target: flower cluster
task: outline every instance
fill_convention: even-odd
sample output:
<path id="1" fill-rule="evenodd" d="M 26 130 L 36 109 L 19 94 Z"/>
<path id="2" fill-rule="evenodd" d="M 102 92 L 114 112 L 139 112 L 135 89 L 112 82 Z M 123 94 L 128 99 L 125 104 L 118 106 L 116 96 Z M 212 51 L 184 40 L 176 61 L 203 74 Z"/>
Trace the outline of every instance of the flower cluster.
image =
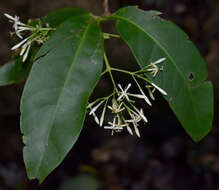
<path id="1" fill-rule="evenodd" d="M 48 38 L 48 32 L 55 29 L 52 28 L 42 27 L 42 24 L 39 22 L 40 23 L 35 26 L 33 26 L 26 24 L 22 23 L 19 18 L 19 17 L 15 15 L 13 18 L 11 15 L 5 13 L 4 15 L 9 19 L 9 22 L 13 23 L 13 25 L 14 33 L 21 39 L 23 39 L 20 42 L 12 47 L 11 50 L 15 50 L 21 48 L 20 52 L 20 56 L 24 56 L 23 57 L 22 61 L 25 62 L 26 58 L 27 59 L 31 46 L 33 42 L 38 42 L 36 43 L 41 44 L 45 42 Z M 23 35 L 26 35 L 27 31 L 28 32 L 32 35 L 30 35 L 24 39 Z"/>
<path id="2" fill-rule="evenodd" d="M 149 106 L 153 106 L 150 99 L 155 100 L 154 95 L 155 90 L 157 90 L 164 95 L 168 95 L 165 91 L 155 84 L 151 82 L 145 78 L 147 84 L 145 86 L 148 91 L 149 97 L 147 97 L 144 91 L 138 82 L 136 78 L 141 75 L 134 74 L 130 72 L 136 85 L 137 85 L 139 91 L 140 92 L 136 94 L 128 92 L 132 86 L 130 82 L 124 89 L 120 83 L 116 85 L 112 94 L 108 95 L 110 96 L 100 98 L 93 102 L 86 107 L 90 110 L 88 114 L 93 116 L 96 123 L 101 127 L 103 126 L 104 122 L 105 115 L 107 110 L 111 112 L 112 116 L 112 121 L 108 121 L 106 126 L 105 124 L 104 127 L 105 129 L 109 129 L 112 131 L 112 135 L 116 132 L 120 132 L 126 129 L 130 135 L 136 134 L 140 138 L 140 133 L 138 128 L 139 126 L 139 122 L 142 121 L 146 124 L 148 122 L 147 118 L 144 113 L 143 109 L 141 107 L 140 109 L 135 106 L 135 99 L 143 99 Z M 151 74 L 155 77 L 157 73 L 160 69 L 157 64 L 165 61 L 165 58 L 161 58 L 155 62 L 151 63 L 148 68 L 147 72 L 151 72 Z M 97 110 L 101 108 L 102 106 L 102 112 L 100 118 L 96 115 Z M 109 100 L 112 102 L 108 105 Z M 157 68 L 154 71 L 153 68 Z M 142 76 L 141 79 L 145 79 Z"/>

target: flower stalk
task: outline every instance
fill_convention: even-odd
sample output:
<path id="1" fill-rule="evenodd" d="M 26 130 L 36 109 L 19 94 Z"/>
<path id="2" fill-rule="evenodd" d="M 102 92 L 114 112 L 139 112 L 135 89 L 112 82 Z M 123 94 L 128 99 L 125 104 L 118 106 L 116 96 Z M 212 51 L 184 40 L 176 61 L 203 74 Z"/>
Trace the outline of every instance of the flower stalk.
<path id="1" fill-rule="evenodd" d="M 166 60 L 166 58 L 161 58 L 154 62 L 153 62 L 148 66 L 138 71 L 132 72 L 125 70 L 111 67 L 107 58 L 106 54 L 104 52 L 104 58 L 106 70 L 101 75 L 108 73 L 111 79 L 113 87 L 114 88 L 113 93 L 106 97 L 103 97 L 96 100 L 88 105 L 87 108 L 90 109 L 89 115 L 93 115 L 95 121 L 101 128 L 106 122 L 107 124 L 102 128 L 110 130 L 112 135 L 116 132 L 122 132 L 125 128 L 129 134 L 132 135 L 135 133 L 140 138 L 139 123 L 140 122 L 148 123 L 148 120 L 144 113 L 143 109 L 141 107 L 140 109 L 135 106 L 135 99 L 144 99 L 147 105 L 152 106 L 150 98 L 155 101 L 154 94 L 155 90 L 157 90 L 164 95 L 168 95 L 165 91 L 145 77 L 144 73 L 149 72 L 154 78 L 161 69 L 156 65 Z M 133 84 L 129 83 L 123 88 L 121 84 L 116 84 L 112 73 L 113 71 L 118 72 L 124 73 L 130 75 L 134 82 L 138 86 L 139 93 L 133 93 L 129 92 Z M 145 93 L 143 89 L 139 83 L 137 79 L 144 80 L 142 81 L 146 83 L 145 88 L 148 90 L 149 98 Z M 112 121 L 105 121 L 105 114 L 110 113 L 113 117 Z M 96 112 L 98 109 L 102 109 L 100 119 L 97 117 Z"/>

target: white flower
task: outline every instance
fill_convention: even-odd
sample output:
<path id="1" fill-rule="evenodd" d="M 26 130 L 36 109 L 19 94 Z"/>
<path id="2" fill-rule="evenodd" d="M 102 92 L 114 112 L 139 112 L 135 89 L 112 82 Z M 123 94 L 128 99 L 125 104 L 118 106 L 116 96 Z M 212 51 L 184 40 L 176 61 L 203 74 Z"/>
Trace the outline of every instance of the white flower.
<path id="1" fill-rule="evenodd" d="M 155 101 L 155 98 L 153 94 L 156 89 L 152 86 L 150 85 L 146 85 L 147 90 L 148 88 L 149 95 L 153 101 L 154 99 Z M 152 90 L 150 89 L 153 88 Z"/>
<path id="2" fill-rule="evenodd" d="M 117 132 L 121 132 L 124 128 L 125 127 L 126 127 L 130 124 L 126 123 L 122 123 L 118 114 L 113 118 L 113 122 L 108 122 L 109 126 L 104 126 L 104 129 L 111 129 L 112 131 L 112 136 L 114 132 L 113 131 Z"/>
<path id="3" fill-rule="evenodd" d="M 138 129 L 138 122 L 139 122 L 143 119 L 142 115 L 135 113 L 135 115 L 131 113 L 128 114 L 131 116 L 131 120 L 126 120 L 126 122 L 129 122 L 133 124 L 136 135 L 140 138 L 140 133 Z M 142 112 L 141 114 L 143 114 L 143 111 L 143 110 L 139 112 Z M 127 129 L 128 131 L 128 128 Z"/>
<path id="4" fill-rule="evenodd" d="M 128 100 L 126 101 L 130 101 L 130 100 L 127 93 L 128 89 L 131 87 L 131 83 L 129 83 L 127 87 L 123 90 L 123 89 L 122 87 L 119 83 L 118 86 L 120 89 L 121 90 L 120 95 L 117 100 L 118 101 L 119 101 L 124 97 Z"/>
<path id="5" fill-rule="evenodd" d="M 21 36 L 21 33 L 24 29 L 24 27 L 26 31 L 27 29 L 28 28 L 23 26 L 26 26 L 24 23 L 20 22 L 19 17 L 15 15 L 13 18 L 11 15 L 10 15 L 6 13 L 4 14 L 9 20 L 9 22 L 13 23 L 13 27 L 17 36 L 22 39 L 24 38 Z"/>
<path id="6" fill-rule="evenodd" d="M 34 28 L 27 27 L 25 26 L 26 27 L 20 26 L 19 26 L 17 30 L 15 30 L 16 35 L 20 38 L 23 39 L 22 34 L 21 33 L 25 31 L 34 31 Z"/>
<path id="7" fill-rule="evenodd" d="M 153 86 L 164 95 L 167 95 L 167 93 L 162 89 L 153 83 L 151 82 L 152 87 Z"/>
<path id="8" fill-rule="evenodd" d="M 137 116 L 140 116 L 143 120 L 143 121 L 147 123 L 148 121 L 144 114 L 143 109 L 140 109 L 140 112 L 135 106 L 134 108 L 137 113 L 133 113 Z"/>
<path id="9" fill-rule="evenodd" d="M 13 28 L 14 26 L 15 31 L 16 29 L 17 31 L 18 25 L 25 26 L 25 24 L 21 22 L 20 23 L 19 17 L 15 15 L 13 18 L 11 15 L 10 15 L 6 13 L 4 15 L 10 20 L 8 21 L 14 23 Z"/>
<path id="10" fill-rule="evenodd" d="M 101 106 L 104 101 L 101 101 L 101 102 L 91 109 L 90 113 L 88 114 L 91 115 L 94 113 L 95 113 L 96 110 Z"/>
<path id="11" fill-rule="evenodd" d="M 108 129 L 117 130 L 122 130 L 123 128 L 123 127 L 116 125 L 116 117 L 114 117 L 113 120 L 113 122 L 108 122 L 109 126 L 104 126 L 104 129 Z"/>
<path id="12" fill-rule="evenodd" d="M 138 122 L 142 120 L 142 117 L 138 113 L 134 112 L 134 114 L 131 113 L 128 114 L 131 116 L 131 119 L 130 120 L 125 120 L 126 122 L 135 123 L 137 124 Z M 136 114 L 134 115 L 134 114 Z"/>
<path id="13" fill-rule="evenodd" d="M 119 106 L 116 101 L 113 101 L 112 104 L 112 106 L 108 106 L 108 107 L 112 112 L 112 113 L 116 114 L 123 111 L 125 108 L 123 108 L 125 107 L 121 108 L 123 103 L 119 103 L 121 104 Z"/>
<path id="14" fill-rule="evenodd" d="M 19 17 L 15 15 L 14 20 L 13 28 L 16 30 L 14 31 L 18 30 L 18 25 L 20 24 Z"/>
<path id="15" fill-rule="evenodd" d="M 9 20 L 9 22 L 13 23 L 13 27 L 15 31 L 15 33 L 22 41 L 12 47 L 11 50 L 13 50 L 17 49 L 21 47 L 20 57 L 21 56 L 23 56 L 22 62 L 23 61 L 24 63 L 27 58 L 31 47 L 31 45 L 34 41 L 42 43 L 47 39 L 47 32 L 51 30 L 55 30 L 52 28 L 40 28 L 39 26 L 33 27 L 34 26 L 29 26 L 26 24 L 22 23 L 19 19 L 19 17 L 15 15 L 14 17 L 6 13 L 4 14 Z M 30 31 L 32 34 L 28 37 L 24 39 L 23 40 L 22 32 L 24 32 L 25 31 Z"/>
<path id="16" fill-rule="evenodd" d="M 148 69 L 146 70 L 149 71 L 150 71 L 153 77 L 155 77 L 160 69 L 158 69 L 160 68 L 156 65 L 166 60 L 166 58 L 161 58 L 156 61 L 154 62 L 151 62 L 150 66 L 152 66 Z"/>

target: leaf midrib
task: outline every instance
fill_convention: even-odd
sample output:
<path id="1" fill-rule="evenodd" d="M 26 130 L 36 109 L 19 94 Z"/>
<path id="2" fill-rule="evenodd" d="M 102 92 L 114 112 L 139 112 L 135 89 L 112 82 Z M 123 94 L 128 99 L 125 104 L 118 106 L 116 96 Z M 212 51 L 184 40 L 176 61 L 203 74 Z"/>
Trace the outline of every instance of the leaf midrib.
<path id="1" fill-rule="evenodd" d="M 55 119 L 56 114 L 60 104 L 60 100 L 65 89 L 71 75 L 73 67 L 75 64 L 75 62 L 78 57 L 78 55 L 81 49 L 81 47 L 85 39 L 90 26 L 91 26 L 91 23 L 89 23 L 86 27 L 86 29 L 85 29 L 83 34 L 81 38 L 81 40 L 75 53 L 75 55 L 73 59 L 72 63 L 68 72 L 66 76 L 66 79 L 64 83 L 63 88 L 62 88 L 59 96 L 57 102 L 55 109 L 52 115 L 50 124 L 49 125 L 49 132 L 46 139 L 47 140 L 47 144 L 48 144 L 48 140 L 50 135 L 50 133 L 52 129 L 53 123 Z M 35 176 L 37 176 L 40 168 L 41 166 L 42 161 L 44 158 L 45 153 L 46 149 L 46 147 L 45 146 L 43 153 L 41 157 L 38 165 L 38 169 Z"/>
<path id="2" fill-rule="evenodd" d="M 181 75 L 186 86 L 191 97 L 193 103 L 192 106 L 194 112 L 196 117 L 196 121 L 199 123 L 200 123 L 198 119 L 196 109 L 194 109 L 194 102 L 191 90 L 190 91 L 191 87 L 187 84 L 187 82 L 183 74 L 176 64 L 175 62 L 170 55 L 157 40 L 148 32 L 144 30 L 144 28 L 134 22 L 130 19 L 126 19 L 125 17 L 117 16 L 119 15 L 115 15 L 111 17 L 113 17 L 118 18 L 127 22 L 133 25 L 150 37 L 158 46 L 159 47 L 161 48 L 171 61 L 180 75 Z"/>

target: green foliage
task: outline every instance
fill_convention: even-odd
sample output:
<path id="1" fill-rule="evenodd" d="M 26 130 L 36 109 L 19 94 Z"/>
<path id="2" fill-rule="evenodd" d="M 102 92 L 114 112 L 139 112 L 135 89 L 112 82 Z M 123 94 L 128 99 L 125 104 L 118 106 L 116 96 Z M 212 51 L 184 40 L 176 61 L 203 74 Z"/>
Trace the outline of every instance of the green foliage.
<path id="1" fill-rule="evenodd" d="M 211 82 L 205 82 L 207 75 L 205 63 L 195 46 L 188 40 L 188 36 L 174 24 L 159 17 L 159 11 L 143 11 L 133 7 L 125 7 L 108 17 L 97 17 L 80 9 L 69 8 L 54 11 L 43 18 L 43 24 L 52 28 L 40 26 L 32 27 L 21 23 L 17 28 L 26 26 L 29 31 L 34 30 L 36 36 L 40 33 L 39 38 L 29 39 L 21 45 L 14 47 L 26 51 L 32 42 L 44 43 L 34 58 L 28 59 L 23 63 L 21 57 L 0 68 L 0 85 L 6 85 L 21 81 L 28 76 L 24 89 L 21 102 L 21 131 L 23 135 L 24 148 L 23 155 L 29 179 L 37 178 L 42 182 L 63 160 L 75 143 L 82 129 L 87 107 L 91 109 L 90 114 L 94 116 L 96 122 L 102 126 L 105 112 L 107 107 L 116 115 L 113 122 L 108 122 L 109 126 L 105 126 L 110 129 L 115 128 L 118 132 L 125 127 L 131 135 L 132 133 L 129 122 L 133 123 L 135 132 L 140 137 L 137 123 L 141 120 L 147 121 L 142 109 L 137 109 L 134 105 L 134 101 L 129 100 L 128 96 L 144 98 L 148 105 L 152 105 L 144 93 L 137 80 L 142 79 L 152 88 L 161 92 L 186 131 L 196 142 L 200 140 L 211 130 L 213 117 L 213 90 Z M 117 21 L 117 28 L 122 38 L 130 47 L 141 69 L 135 72 L 131 72 L 111 67 L 104 53 L 103 40 L 119 36 L 102 32 L 99 24 L 113 18 Z M 89 98 L 101 75 L 104 57 L 106 70 L 102 74 L 109 73 L 114 89 L 111 95 L 99 99 L 88 105 Z M 116 84 L 113 78 L 112 71 L 130 74 L 142 94 L 133 94 L 126 92 L 131 85 L 125 88 Z M 100 121 L 95 112 L 100 106 L 104 106 Z M 126 120 L 121 113 L 126 109 L 131 119 Z M 10 15 L 6 15 L 12 23 L 16 21 Z M 113 97 L 112 106 L 107 106 L 108 101 Z M 20 32 L 15 28 L 16 35 L 21 36 Z M 152 91 L 147 87 L 150 95 L 153 100 Z M 153 74 L 150 69 L 157 69 Z M 162 70 L 156 65 L 158 61 Z"/>
<path id="2" fill-rule="evenodd" d="M 27 75 L 29 70 L 26 65 L 22 62 L 21 58 L 14 60 L 0 67 L 0 86 L 8 85 L 16 83 L 21 81 L 26 78 Z"/>
<path id="3" fill-rule="evenodd" d="M 14 84 L 22 81 L 26 79 L 29 73 L 33 63 L 32 58 L 30 58 L 34 55 L 33 51 L 32 54 L 25 63 L 22 62 L 22 58 L 17 56 L 15 56 L 14 60 L 11 61 L 2 66 L 0 66 L 0 86 L 2 86 Z"/>
<path id="4" fill-rule="evenodd" d="M 102 70 L 103 48 L 103 39 L 99 26 L 94 22 L 90 21 L 90 17 L 80 17 L 70 19 L 61 25 L 50 39 L 41 49 L 44 49 L 50 45 L 53 47 L 47 54 L 37 60 L 34 64 L 25 86 L 21 102 L 21 130 L 24 135 L 23 139 L 25 144 L 24 151 L 24 159 L 26 166 L 28 175 L 30 179 L 37 178 L 42 182 L 47 175 L 56 167 L 60 164 L 73 145 L 76 141 L 81 131 L 85 115 L 88 99 L 98 80 Z M 57 35 L 60 39 L 57 44 L 52 44 L 57 42 Z"/>
<path id="5" fill-rule="evenodd" d="M 136 7 L 127 7 L 119 10 L 114 16 L 114 18 L 118 19 L 117 27 L 122 38 L 130 47 L 138 63 L 142 68 L 148 65 L 159 57 L 165 57 L 168 59 L 162 64 L 164 71 L 158 73 L 157 77 L 153 77 L 148 73 L 147 75 L 150 79 L 153 82 L 163 89 L 168 92 L 168 96 L 164 96 L 186 131 L 195 141 L 198 141 L 204 137 L 210 130 L 212 126 L 213 112 L 213 88 L 211 82 L 204 82 L 207 77 L 207 70 L 203 59 L 193 44 L 188 40 L 188 36 L 174 24 L 170 21 L 166 21 L 157 16 L 161 13 L 154 11 L 150 11 L 146 12 L 141 10 Z"/>
<path id="6" fill-rule="evenodd" d="M 46 15 L 43 19 L 44 22 L 49 24 L 50 27 L 57 27 L 61 24 L 67 20 L 72 18 L 73 17 L 79 17 L 84 15 L 88 15 L 90 14 L 86 11 L 78 8 L 62 8 L 64 9 L 59 9 L 52 12 Z"/>

